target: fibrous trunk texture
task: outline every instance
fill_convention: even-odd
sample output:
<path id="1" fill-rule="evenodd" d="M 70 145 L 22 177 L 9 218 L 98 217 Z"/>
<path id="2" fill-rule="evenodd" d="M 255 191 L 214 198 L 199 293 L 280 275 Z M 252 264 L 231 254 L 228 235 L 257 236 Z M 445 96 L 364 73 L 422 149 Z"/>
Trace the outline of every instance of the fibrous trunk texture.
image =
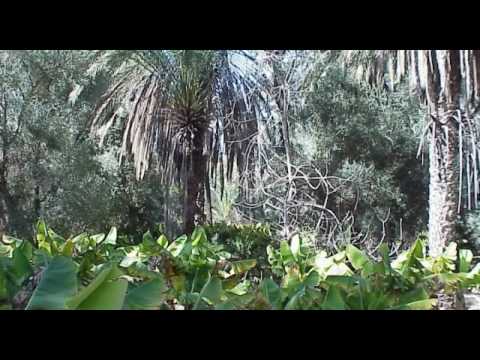
<path id="1" fill-rule="evenodd" d="M 206 164 L 207 158 L 204 152 L 204 142 L 207 130 L 200 127 L 192 140 L 191 156 L 191 165 L 187 174 L 184 204 L 184 233 L 189 234 L 194 230 L 195 226 L 201 225 L 205 222 L 204 203 L 204 191 L 206 176 Z"/>
<path id="2" fill-rule="evenodd" d="M 429 213 L 429 251 L 431 256 L 439 256 L 450 241 L 455 241 L 455 225 L 458 208 L 458 170 L 457 158 L 458 152 L 458 129 L 461 118 L 459 107 L 459 97 L 461 76 L 459 51 L 446 50 L 444 65 L 445 86 L 443 94 L 438 94 L 439 84 L 437 59 L 431 50 L 428 55 L 428 94 L 432 123 L 431 128 L 430 159 Z"/>
<path id="3" fill-rule="evenodd" d="M 0 241 L 3 235 L 8 231 L 9 221 L 9 194 L 7 186 L 6 175 L 6 167 L 5 162 L 0 165 Z"/>

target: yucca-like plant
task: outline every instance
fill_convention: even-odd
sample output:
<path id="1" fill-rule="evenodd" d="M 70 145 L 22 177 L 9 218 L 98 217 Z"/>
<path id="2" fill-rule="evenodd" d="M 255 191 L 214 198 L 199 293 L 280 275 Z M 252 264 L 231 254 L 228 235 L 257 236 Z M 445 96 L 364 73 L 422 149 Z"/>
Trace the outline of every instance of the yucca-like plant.
<path id="1" fill-rule="evenodd" d="M 204 198 L 210 199 L 210 178 L 220 175 L 219 182 L 223 188 L 224 178 L 231 178 L 235 165 L 240 175 L 247 166 L 244 156 L 246 144 L 241 139 L 252 137 L 257 131 L 258 122 L 266 113 L 265 101 L 262 86 L 261 68 L 254 58 L 241 51 L 160 50 L 156 51 L 99 51 L 88 72 L 92 85 L 100 75 L 109 79 L 110 85 L 99 102 L 91 122 L 91 129 L 100 136 L 101 143 L 109 128 L 117 121 L 123 120 L 123 134 L 122 157 L 132 154 L 138 180 L 142 178 L 154 159 L 162 169 L 161 181 L 168 187 L 176 183 L 181 185 L 184 190 L 184 231 L 189 234 L 195 226 L 204 222 Z M 75 101 L 82 92 L 82 87 L 78 86 L 71 94 L 71 100 Z"/>

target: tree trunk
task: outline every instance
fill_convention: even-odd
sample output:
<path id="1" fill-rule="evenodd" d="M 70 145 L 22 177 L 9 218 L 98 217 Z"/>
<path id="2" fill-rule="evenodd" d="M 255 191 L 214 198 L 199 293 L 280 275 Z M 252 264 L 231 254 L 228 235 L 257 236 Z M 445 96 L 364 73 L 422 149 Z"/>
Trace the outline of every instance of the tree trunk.
<path id="1" fill-rule="evenodd" d="M 8 159 L 6 156 L 6 150 L 4 146 L 3 153 L 3 160 L 0 164 L 0 241 L 4 233 L 8 232 L 9 223 L 10 219 L 10 195 L 8 191 L 7 180 L 7 169 Z"/>
<path id="2" fill-rule="evenodd" d="M 184 232 L 188 234 L 192 233 L 195 227 L 204 223 L 205 222 L 204 203 L 204 192 L 206 176 L 206 164 L 207 158 L 205 153 L 204 155 L 204 145 L 206 134 L 206 129 L 202 128 L 199 128 L 192 141 L 192 147 L 190 155 L 190 160 L 191 162 L 187 176 L 185 187 L 184 212 Z"/>
<path id="3" fill-rule="evenodd" d="M 410 92 L 415 95 L 420 96 L 421 92 L 420 78 L 419 73 L 419 66 L 418 51 L 416 50 L 410 50 L 410 67 L 411 71 L 410 80 Z"/>
<path id="4" fill-rule="evenodd" d="M 9 219 L 9 214 L 6 197 L 4 193 L 0 190 L 0 238 L 8 231 Z"/>
<path id="5" fill-rule="evenodd" d="M 445 87 L 443 96 L 440 98 L 438 91 L 439 87 L 438 68 L 434 51 L 430 51 L 427 58 L 428 62 L 428 98 L 432 120 L 430 151 L 429 221 L 429 251 L 431 256 L 439 256 L 450 241 L 455 241 L 455 224 L 458 207 L 458 167 L 456 161 L 456 157 L 458 153 L 458 123 L 454 116 L 459 116 L 459 97 L 461 76 L 459 51 L 447 50 L 445 60 Z"/>
<path id="6" fill-rule="evenodd" d="M 34 189 L 34 197 L 33 204 L 34 209 L 35 221 L 37 221 L 40 219 L 41 215 L 41 207 L 40 190 L 40 186 L 38 185 L 36 185 Z"/>

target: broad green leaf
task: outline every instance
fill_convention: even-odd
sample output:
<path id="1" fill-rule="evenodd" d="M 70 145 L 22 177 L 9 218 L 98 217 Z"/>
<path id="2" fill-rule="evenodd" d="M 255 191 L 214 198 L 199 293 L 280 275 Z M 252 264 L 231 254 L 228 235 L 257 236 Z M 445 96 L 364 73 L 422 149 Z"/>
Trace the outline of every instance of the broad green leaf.
<path id="1" fill-rule="evenodd" d="M 236 309 L 241 309 L 245 308 L 250 304 L 256 300 L 256 296 L 253 292 L 249 292 L 242 295 L 228 294 L 227 295 L 227 299 L 225 303 L 224 301 L 224 304 L 228 304 L 228 307 L 222 308 L 226 310 L 231 309 L 231 310 Z M 217 306 L 215 309 L 222 309 Z"/>
<path id="2" fill-rule="evenodd" d="M 183 235 L 172 241 L 172 242 L 167 248 L 167 250 L 172 251 L 173 251 L 181 244 L 185 243 L 188 239 L 189 238 L 185 235 Z"/>
<path id="3" fill-rule="evenodd" d="M 411 266 L 412 266 L 415 260 L 418 259 L 424 258 L 425 256 L 424 244 L 422 240 L 418 239 L 417 239 L 414 244 L 410 249 L 408 252 L 407 257 L 407 262 L 406 266 L 410 267 Z"/>
<path id="4" fill-rule="evenodd" d="M 6 275 L 4 271 L 0 265 L 0 302 L 8 300 L 8 296 L 7 283 Z"/>
<path id="5" fill-rule="evenodd" d="M 174 289 L 178 292 L 184 292 L 186 289 L 186 280 L 185 275 L 181 274 L 173 276 L 170 279 L 170 281 Z"/>
<path id="6" fill-rule="evenodd" d="M 259 286 L 261 293 L 271 306 L 275 310 L 281 308 L 282 299 L 281 288 L 271 279 L 264 279 Z"/>
<path id="7" fill-rule="evenodd" d="M 403 306 L 403 305 L 415 302 L 429 299 L 429 295 L 428 294 L 424 288 L 418 288 L 410 291 L 401 295 L 399 298 L 399 306 Z"/>
<path id="8" fill-rule="evenodd" d="M 46 240 L 48 236 L 47 229 L 47 227 L 44 221 L 43 220 L 39 220 L 37 224 L 37 236 L 39 235 L 43 237 L 42 241 L 43 240 Z"/>
<path id="9" fill-rule="evenodd" d="M 363 265 L 363 269 L 361 271 L 361 275 L 364 277 L 368 277 L 373 275 L 384 276 L 387 272 L 388 265 L 386 266 L 382 260 L 382 262 L 378 262 L 368 261 Z"/>
<path id="10" fill-rule="evenodd" d="M 142 241 L 145 244 L 149 245 L 154 244 L 154 239 L 150 231 L 147 231 L 147 232 L 143 234 Z"/>
<path id="11" fill-rule="evenodd" d="M 388 244 L 387 246 L 384 242 L 383 244 L 381 244 L 378 250 L 379 254 L 381 255 L 384 266 L 385 271 L 388 273 L 390 273 L 392 269 L 390 260 L 389 251 Z"/>
<path id="12" fill-rule="evenodd" d="M 247 294 L 248 291 L 251 285 L 249 281 L 247 280 L 240 283 L 239 283 L 234 287 L 226 291 L 228 292 L 239 296 Z"/>
<path id="13" fill-rule="evenodd" d="M 60 249 L 62 255 L 67 257 L 71 257 L 73 254 L 74 247 L 75 245 L 71 239 L 69 239 L 62 245 Z"/>
<path id="14" fill-rule="evenodd" d="M 299 270 L 297 267 L 291 266 L 293 267 L 287 267 L 286 270 L 286 274 L 282 280 L 282 287 L 286 289 L 288 289 L 288 291 L 295 291 L 298 285 L 301 283 Z"/>
<path id="15" fill-rule="evenodd" d="M 255 267 L 257 263 L 258 262 L 254 259 L 247 259 L 249 260 L 245 260 L 235 261 L 231 263 L 232 267 L 231 274 L 237 275 L 240 274 L 244 273 L 249 270 Z"/>
<path id="16" fill-rule="evenodd" d="M 323 303 L 322 304 L 322 309 L 327 310 L 344 310 L 346 309 L 346 305 L 339 290 L 336 286 L 330 286 L 328 289 L 326 297 Z M 348 252 L 347 255 L 348 257 Z"/>
<path id="17" fill-rule="evenodd" d="M 442 273 L 436 274 L 438 279 L 443 283 L 449 286 L 455 285 L 459 283 L 468 279 L 468 274 L 462 273 L 457 273 L 446 272 Z"/>
<path id="18" fill-rule="evenodd" d="M 295 260 L 290 248 L 290 247 L 286 241 L 284 239 L 280 244 L 280 254 L 283 262 L 288 265 L 289 264 Z"/>
<path id="19" fill-rule="evenodd" d="M 83 288 L 72 298 L 68 300 L 67 306 L 72 309 L 76 308 L 104 282 L 109 276 L 113 268 L 113 267 L 110 263 L 104 267 L 96 277 L 92 280 L 88 286 Z"/>
<path id="20" fill-rule="evenodd" d="M 38 248 L 45 251 L 46 252 L 50 255 L 54 255 L 52 252 L 52 247 L 51 245 L 43 235 L 44 234 L 37 234 Z"/>
<path id="21" fill-rule="evenodd" d="M 191 240 L 191 245 L 194 247 L 196 247 L 205 243 L 206 243 L 207 239 L 207 237 L 204 229 L 202 228 L 204 227 L 196 227 L 191 236 L 192 242 Z"/>
<path id="22" fill-rule="evenodd" d="M 163 248 L 167 248 L 168 244 L 168 240 L 166 236 L 162 234 L 157 240 L 157 244 L 159 245 Z"/>
<path id="23" fill-rule="evenodd" d="M 171 252 L 172 256 L 177 257 L 186 256 L 190 256 L 190 255 L 192 251 L 192 246 L 191 242 L 188 241 L 188 237 L 186 235 L 182 235 L 182 236 L 178 238 L 168 246 L 167 250 Z"/>
<path id="24" fill-rule="evenodd" d="M 224 302 L 226 303 L 219 304 L 215 306 L 215 310 L 236 310 L 236 306 L 233 303 L 229 302 Z"/>
<path id="25" fill-rule="evenodd" d="M 157 278 L 144 283 L 141 285 L 129 291 L 125 299 L 125 309 L 136 309 L 141 310 L 158 309 L 162 304 L 164 299 L 164 295 L 166 288 L 164 280 L 161 278 Z"/>
<path id="26" fill-rule="evenodd" d="M 400 310 L 431 310 L 436 303 L 436 299 L 425 299 L 427 300 L 423 300 L 412 302 L 407 304 L 403 304 L 399 306 L 393 308 L 393 309 Z"/>
<path id="27" fill-rule="evenodd" d="M 17 280 L 17 285 L 20 286 L 26 278 L 27 278 L 31 275 L 33 270 L 28 260 L 23 253 L 19 247 L 13 251 L 12 264 L 13 262 L 13 271 Z"/>
<path id="28" fill-rule="evenodd" d="M 205 298 L 209 300 L 212 304 L 219 303 L 222 291 L 222 283 L 218 278 L 211 276 L 210 278 L 203 288 L 197 301 L 193 309 L 193 310 L 197 310 L 200 308 L 202 300 Z"/>
<path id="29" fill-rule="evenodd" d="M 285 310 L 294 310 L 299 309 L 300 305 L 300 302 L 302 298 L 305 294 L 305 288 L 303 285 L 290 299 L 285 306 Z"/>
<path id="30" fill-rule="evenodd" d="M 383 292 L 380 290 L 369 293 L 363 294 L 365 295 L 364 302 L 364 308 L 366 307 L 367 310 L 381 310 L 389 308 L 390 306 L 389 304 L 394 302 L 394 297 L 387 293 Z"/>
<path id="31" fill-rule="evenodd" d="M 209 280 L 210 276 L 209 268 L 204 266 L 201 267 L 196 269 L 193 278 L 191 282 L 190 289 L 191 292 L 200 292 L 205 285 Z"/>
<path id="32" fill-rule="evenodd" d="M 76 236 L 71 239 L 74 244 L 75 244 L 82 241 L 83 240 L 88 237 L 88 233 L 82 233 Z"/>
<path id="33" fill-rule="evenodd" d="M 313 269 L 308 273 L 308 274 L 303 281 L 306 287 L 313 287 L 318 285 L 320 281 L 320 276 L 318 272 Z"/>
<path id="34" fill-rule="evenodd" d="M 348 259 L 356 271 L 357 270 L 361 270 L 364 266 L 366 263 L 370 262 L 370 261 L 369 257 L 356 247 L 350 244 L 348 244 L 346 248 L 346 254 Z"/>
<path id="35" fill-rule="evenodd" d="M 341 287 L 345 289 L 349 289 L 352 288 L 358 284 L 358 281 L 354 278 L 356 277 L 349 276 L 345 276 L 331 275 L 333 276 L 329 276 L 325 279 L 325 283 L 326 283 L 332 286 Z"/>
<path id="36" fill-rule="evenodd" d="M 332 276 L 336 275 L 337 276 L 352 275 L 353 273 L 351 269 L 345 264 L 344 263 L 340 263 L 338 264 L 334 263 L 334 264 L 330 266 L 330 267 L 326 273 L 327 276 Z"/>
<path id="37" fill-rule="evenodd" d="M 405 251 L 401 253 L 400 253 L 395 260 L 393 260 L 391 264 L 393 269 L 399 270 L 402 268 L 403 264 L 407 261 L 409 253 L 409 251 Z"/>
<path id="38" fill-rule="evenodd" d="M 55 243 L 60 244 L 65 242 L 65 239 L 61 236 L 56 233 L 51 229 L 48 229 L 47 234 L 48 232 L 48 238 Z"/>
<path id="39" fill-rule="evenodd" d="M 32 261 L 35 266 L 42 266 L 46 267 L 49 263 L 52 258 L 52 256 L 49 252 L 44 249 L 39 248 L 35 250 L 33 254 Z"/>
<path id="40" fill-rule="evenodd" d="M 73 298 L 67 302 L 68 308 L 82 310 L 119 310 L 123 307 L 128 285 L 128 281 L 120 277 L 124 274 L 114 265 L 107 265 L 101 272 L 88 286 L 84 288 Z"/>
<path id="41" fill-rule="evenodd" d="M 39 284 L 35 290 L 25 310 L 34 310 L 38 309 L 49 310 L 54 310 L 65 309 L 67 300 L 73 296 L 77 290 L 76 265 L 71 259 L 62 256 L 58 256 L 53 258 L 49 265 L 44 271 Z"/>
<path id="42" fill-rule="evenodd" d="M 97 245 L 102 242 L 103 242 L 104 238 L 105 238 L 105 234 L 101 233 L 97 234 L 90 236 L 91 241 L 92 239 L 93 244 L 97 244 Z"/>
<path id="43" fill-rule="evenodd" d="M 31 260 L 33 256 L 33 252 L 34 250 L 32 243 L 29 241 L 23 241 L 19 248 L 22 252 L 26 258 L 26 259 Z"/>

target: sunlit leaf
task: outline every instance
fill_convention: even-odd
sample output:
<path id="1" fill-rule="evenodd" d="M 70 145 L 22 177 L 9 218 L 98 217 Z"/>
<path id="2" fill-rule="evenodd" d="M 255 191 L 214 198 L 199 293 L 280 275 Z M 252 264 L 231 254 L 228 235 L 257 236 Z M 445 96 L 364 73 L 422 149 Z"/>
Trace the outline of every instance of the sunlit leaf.
<path id="1" fill-rule="evenodd" d="M 124 274 L 114 265 L 107 265 L 88 286 L 84 288 L 74 297 L 67 302 L 68 309 L 89 310 L 119 310 L 123 307 L 128 285 L 128 281 L 120 277 Z"/>
<path id="2" fill-rule="evenodd" d="M 110 244 L 114 245 L 116 244 L 117 236 L 117 229 L 116 227 L 112 227 L 110 231 L 103 242 L 105 244 Z"/>
<path id="3" fill-rule="evenodd" d="M 354 246 L 350 244 L 348 244 L 346 248 L 346 254 L 348 259 L 352 265 L 356 270 L 361 270 L 364 266 L 366 263 L 370 262 L 370 260 L 368 256 L 363 252 Z"/>

